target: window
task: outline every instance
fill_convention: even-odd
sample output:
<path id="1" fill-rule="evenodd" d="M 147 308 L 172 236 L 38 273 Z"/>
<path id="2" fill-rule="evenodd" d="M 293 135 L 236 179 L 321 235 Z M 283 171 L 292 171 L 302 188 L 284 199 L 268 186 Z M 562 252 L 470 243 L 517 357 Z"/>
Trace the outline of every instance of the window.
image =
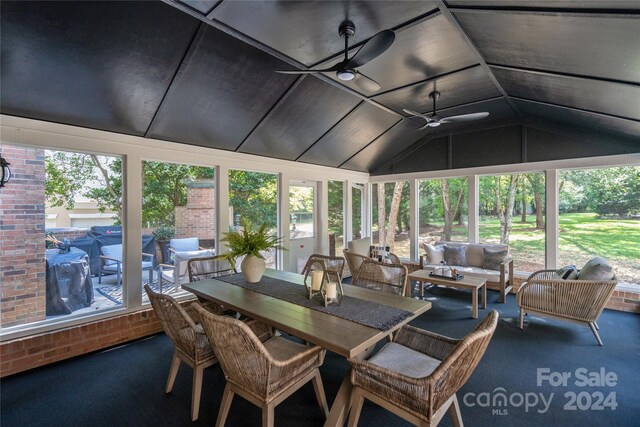
<path id="1" fill-rule="evenodd" d="M 306 185 L 291 185 L 289 188 L 289 201 L 290 223 L 290 239 L 297 239 L 314 237 L 314 187 Z"/>
<path id="2" fill-rule="evenodd" d="M 421 248 L 424 244 L 432 244 L 438 241 L 468 241 L 468 178 L 436 179 L 418 181 L 419 197 L 419 243 Z"/>
<path id="3" fill-rule="evenodd" d="M 381 183 L 372 185 L 372 242 L 374 245 L 389 246 L 389 251 L 401 257 L 410 258 L 409 220 L 410 202 L 409 194 L 410 190 L 408 182 L 404 181 L 390 183 Z"/>
<path id="4" fill-rule="evenodd" d="M 146 160 L 142 164 L 143 176 L 142 229 L 143 238 L 143 252 L 154 256 L 143 256 L 143 262 L 151 262 L 158 267 L 153 275 L 151 287 L 158 292 L 161 288 L 163 293 L 176 293 L 181 291 L 180 285 L 189 281 L 187 268 L 188 258 L 195 256 L 215 255 L 216 218 L 215 211 L 216 194 L 215 183 L 215 168 Z M 148 276 L 143 270 L 143 284 L 148 283 Z M 153 237 L 153 243 L 149 246 L 144 243 Z M 170 239 L 177 239 L 173 248 L 170 244 Z M 144 303 L 148 301 L 144 293 Z"/>
<path id="5" fill-rule="evenodd" d="M 230 227 L 242 227 L 243 222 L 248 221 L 257 226 L 266 223 L 275 236 L 278 231 L 278 175 L 274 174 L 239 170 L 229 170 L 229 209 Z M 269 251 L 265 256 L 268 268 L 276 268 L 277 264 L 276 259 L 277 251 Z"/>
<path id="6" fill-rule="evenodd" d="M 342 256 L 344 245 L 344 182 L 340 181 L 328 181 L 328 220 L 329 234 L 333 236 L 333 240 L 335 243 L 335 255 Z"/>
<path id="7" fill-rule="evenodd" d="M 559 172 L 559 266 L 575 265 L 579 268 L 592 258 L 598 256 L 605 258 L 611 263 L 620 282 L 640 284 L 640 166 L 596 169 L 564 170 Z"/>
<path id="8" fill-rule="evenodd" d="M 97 310 L 113 308 L 122 305 L 122 296 L 119 301 L 102 293 L 100 289 L 120 278 L 117 286 L 121 296 L 123 288 L 123 272 L 122 243 L 123 231 L 121 221 L 123 208 L 122 187 L 122 162 L 119 157 L 21 147 L 3 143 L 0 152 L 11 164 L 13 178 L 2 191 L 0 199 L 1 222 L 0 235 L 0 257 L 3 267 L 0 284 L 0 326 L 4 328 L 73 316 L 92 314 Z M 105 269 L 100 257 L 102 247 L 112 246 L 110 268 Z"/>
<path id="9" fill-rule="evenodd" d="M 545 268 L 545 173 L 534 173 L 501 175 L 480 177 L 479 182 L 480 194 L 479 201 L 480 219 L 479 223 L 480 243 L 510 244 L 510 254 L 514 260 L 514 269 L 518 271 L 531 272 Z"/>

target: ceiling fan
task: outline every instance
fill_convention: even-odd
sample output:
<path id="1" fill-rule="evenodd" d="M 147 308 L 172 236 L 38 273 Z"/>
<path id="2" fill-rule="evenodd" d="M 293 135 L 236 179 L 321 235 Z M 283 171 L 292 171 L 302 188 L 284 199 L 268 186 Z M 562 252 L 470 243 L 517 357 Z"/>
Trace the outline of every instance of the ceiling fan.
<path id="1" fill-rule="evenodd" d="M 444 123 L 455 123 L 479 120 L 488 117 L 490 112 L 482 112 L 446 117 L 442 118 L 438 118 L 436 114 L 436 102 L 440 97 L 440 92 L 436 91 L 432 91 L 429 95 L 429 99 L 433 100 L 433 111 L 430 116 L 406 109 L 402 109 L 405 113 L 409 114 L 413 117 L 420 117 L 426 120 L 426 124 L 417 130 L 422 130 L 428 127 L 437 127 Z"/>
<path id="2" fill-rule="evenodd" d="M 355 24 L 347 19 L 339 27 L 339 35 L 345 39 L 344 60 L 326 69 L 298 70 L 281 70 L 275 72 L 286 74 L 302 74 L 332 72 L 336 72 L 337 78 L 343 81 L 349 81 L 353 80 L 356 85 L 362 89 L 367 91 L 374 92 L 380 90 L 380 86 L 377 82 L 358 71 L 358 68 L 371 61 L 383 53 L 391 46 L 395 39 L 395 33 L 391 30 L 384 30 L 378 33 L 371 38 L 350 58 L 348 58 L 348 51 L 349 47 L 348 40 L 355 35 Z"/>

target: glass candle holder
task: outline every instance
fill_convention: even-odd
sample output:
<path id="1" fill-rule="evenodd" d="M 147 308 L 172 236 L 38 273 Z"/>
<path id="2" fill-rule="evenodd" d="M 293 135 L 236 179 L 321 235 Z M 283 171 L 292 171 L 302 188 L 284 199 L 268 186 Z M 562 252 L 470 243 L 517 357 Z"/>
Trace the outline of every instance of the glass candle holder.
<path id="1" fill-rule="evenodd" d="M 322 296 L 325 307 L 327 307 L 330 305 L 340 305 L 343 297 L 344 293 L 341 282 L 329 282 L 325 284 L 322 290 Z"/>

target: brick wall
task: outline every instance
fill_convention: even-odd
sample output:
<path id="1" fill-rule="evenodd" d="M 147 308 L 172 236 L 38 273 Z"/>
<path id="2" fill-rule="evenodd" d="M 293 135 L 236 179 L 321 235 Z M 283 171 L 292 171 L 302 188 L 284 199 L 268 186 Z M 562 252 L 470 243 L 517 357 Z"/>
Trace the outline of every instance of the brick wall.
<path id="1" fill-rule="evenodd" d="M 0 192 L 0 326 L 5 327 L 33 322 L 44 319 L 46 314 L 45 267 L 45 216 L 44 183 L 45 174 L 44 159 L 44 150 L 1 145 L 0 153 L 10 164 L 12 178 Z"/>
<path id="2" fill-rule="evenodd" d="M 622 311 L 640 314 L 640 290 L 635 291 L 623 290 L 615 290 L 606 307 L 607 308 Z"/>
<path id="3" fill-rule="evenodd" d="M 215 183 L 211 180 L 198 180 L 187 183 L 187 206 L 175 207 L 175 221 L 176 237 L 180 238 L 189 237 L 197 237 L 203 240 L 208 240 L 215 239 L 216 232 L 215 217 Z"/>

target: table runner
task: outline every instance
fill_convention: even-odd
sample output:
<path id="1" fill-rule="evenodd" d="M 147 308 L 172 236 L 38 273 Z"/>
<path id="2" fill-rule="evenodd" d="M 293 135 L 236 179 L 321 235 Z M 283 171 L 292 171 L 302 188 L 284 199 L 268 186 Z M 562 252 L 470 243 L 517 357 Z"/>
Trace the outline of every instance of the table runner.
<path id="1" fill-rule="evenodd" d="M 220 280 L 247 289 L 315 310 L 323 312 L 370 327 L 386 331 L 413 314 L 411 312 L 377 303 L 347 296 L 343 296 L 341 305 L 331 305 L 325 308 L 319 296 L 309 300 L 304 286 L 279 279 L 263 276 L 259 283 L 247 283 L 241 273 L 216 278 Z"/>

